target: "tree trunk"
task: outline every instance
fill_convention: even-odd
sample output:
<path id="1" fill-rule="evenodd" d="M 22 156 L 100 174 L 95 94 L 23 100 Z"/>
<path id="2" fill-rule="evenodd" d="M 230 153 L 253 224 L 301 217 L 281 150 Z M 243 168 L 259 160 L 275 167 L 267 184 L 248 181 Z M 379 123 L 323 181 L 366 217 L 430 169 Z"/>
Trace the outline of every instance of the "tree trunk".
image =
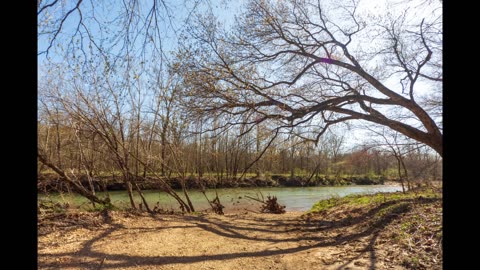
<path id="1" fill-rule="evenodd" d="M 103 205 L 107 205 L 111 203 L 110 202 L 109 198 L 107 198 L 103 200 L 99 198 L 98 197 L 87 190 L 76 181 L 72 179 L 61 169 L 52 163 L 47 160 L 44 156 L 39 153 L 37 155 L 40 161 L 41 162 L 54 171 L 63 179 L 73 187 L 74 187 L 75 191 L 77 192 L 88 199 L 93 203 L 98 203 Z"/>
<path id="2" fill-rule="evenodd" d="M 131 206 L 134 209 L 136 209 L 135 200 L 134 202 L 133 194 L 132 185 L 124 175 L 123 181 L 126 186 L 127 192 Z"/>

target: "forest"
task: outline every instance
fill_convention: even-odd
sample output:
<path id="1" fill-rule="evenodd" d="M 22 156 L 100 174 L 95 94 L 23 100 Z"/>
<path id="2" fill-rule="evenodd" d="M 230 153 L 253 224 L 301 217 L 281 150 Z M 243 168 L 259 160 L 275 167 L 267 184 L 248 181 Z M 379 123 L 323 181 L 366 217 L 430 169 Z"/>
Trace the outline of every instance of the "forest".
<path id="1" fill-rule="evenodd" d="M 320 262 L 324 270 L 349 265 L 355 269 L 375 269 L 395 265 L 410 269 L 436 269 L 441 263 L 441 201 L 443 141 L 442 98 L 442 1 L 419 0 L 377 1 L 252 0 L 235 2 L 230 0 L 72 1 L 38 0 L 38 58 L 37 171 L 40 268 L 67 267 L 80 270 L 97 263 L 100 268 L 146 269 L 150 266 L 170 265 L 176 269 L 197 269 L 204 261 L 213 269 L 294 269 L 296 251 L 308 257 L 297 269 L 309 269 Z M 100 255 L 84 245 L 86 262 L 62 249 L 57 252 L 51 243 L 56 232 L 91 229 L 102 225 L 107 229 L 97 240 L 107 239 L 107 235 L 147 224 L 151 227 L 163 218 L 166 226 L 182 228 L 187 234 L 189 226 L 225 237 L 236 237 L 250 243 L 256 237 L 238 232 L 259 233 L 264 242 L 275 242 L 275 233 L 298 246 L 276 246 L 289 252 L 257 250 L 248 245 L 236 257 L 231 249 L 217 255 L 212 243 L 219 240 L 207 235 L 202 248 L 183 241 L 183 255 L 167 255 L 168 247 L 154 253 L 122 254 L 121 244 L 111 246 Z M 382 260 L 355 260 L 355 255 L 339 258 L 306 255 L 309 248 L 341 247 L 321 240 L 343 234 L 346 225 L 367 228 L 365 236 L 397 238 L 411 256 L 397 256 L 398 250 L 378 254 Z M 284 199 L 267 188 L 315 187 L 319 194 L 327 187 L 366 186 L 396 186 L 396 193 L 327 195 L 305 212 L 285 211 Z M 217 190 L 257 203 L 259 210 L 241 213 L 226 204 L 225 194 Z M 165 205 L 155 204 L 146 197 L 152 192 L 163 194 L 175 202 L 178 209 L 170 213 Z M 58 193 L 78 196 L 91 202 L 86 210 L 58 199 Z M 110 192 L 123 192 L 129 207 L 122 207 L 110 197 Z M 199 191 L 210 208 L 200 211 L 194 193 Z M 261 196 L 236 195 L 241 188 L 257 189 Z M 154 235 L 174 245 L 161 231 Z M 147 237 L 135 246 L 152 245 Z M 277 221 L 267 213 L 284 213 Z M 274 258 L 271 264 L 258 261 L 263 257 Z M 426 223 L 418 224 L 414 216 L 423 216 Z M 376 245 L 375 240 L 358 240 L 367 245 Z M 357 234 L 342 240 L 356 242 Z M 243 257 L 247 264 L 242 268 L 238 264 Z M 324 225 L 332 230 L 322 236 Z M 248 230 L 248 221 L 256 228 Z M 418 228 L 430 228 L 430 234 Z M 81 248 L 67 245 L 69 250 Z"/>

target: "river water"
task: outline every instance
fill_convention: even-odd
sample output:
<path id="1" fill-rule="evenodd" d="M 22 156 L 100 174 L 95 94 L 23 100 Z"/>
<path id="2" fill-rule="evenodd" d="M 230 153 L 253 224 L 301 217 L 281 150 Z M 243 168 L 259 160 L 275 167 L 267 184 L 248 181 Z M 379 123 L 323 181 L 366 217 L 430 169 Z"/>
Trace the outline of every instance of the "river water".
<path id="1" fill-rule="evenodd" d="M 351 185 L 345 186 L 326 187 L 324 186 L 312 187 L 272 187 L 250 188 L 231 188 L 217 189 L 221 203 L 225 206 L 224 213 L 242 211 L 246 209 L 255 211 L 258 210 L 260 203 L 246 197 L 261 198 L 262 194 L 265 199 L 268 195 L 277 197 L 279 203 L 286 206 L 286 211 L 306 211 L 310 209 L 314 203 L 320 200 L 335 197 L 341 197 L 353 194 L 371 194 L 379 192 L 392 192 L 401 191 L 401 186 L 393 185 Z M 144 194 L 151 208 L 158 202 L 160 207 L 164 209 L 172 209 L 179 210 L 177 201 L 160 190 L 145 190 Z M 71 205 L 79 206 L 86 209 L 92 205 L 86 199 L 78 195 L 70 194 L 52 194 L 48 197 L 56 201 L 67 202 Z M 190 190 L 189 196 L 197 212 L 209 208 L 208 203 L 202 193 L 196 190 Z M 112 191 L 108 193 L 114 205 L 120 207 L 129 207 L 129 200 L 126 191 Z M 208 190 L 206 193 L 211 201 L 215 196 L 215 190 Z M 135 196 L 135 200 L 137 204 L 141 202 L 139 196 Z M 104 197 L 105 193 L 97 192 L 98 197 Z M 38 194 L 39 199 L 46 198 L 46 195 Z M 183 196 L 183 193 L 176 191 Z"/>

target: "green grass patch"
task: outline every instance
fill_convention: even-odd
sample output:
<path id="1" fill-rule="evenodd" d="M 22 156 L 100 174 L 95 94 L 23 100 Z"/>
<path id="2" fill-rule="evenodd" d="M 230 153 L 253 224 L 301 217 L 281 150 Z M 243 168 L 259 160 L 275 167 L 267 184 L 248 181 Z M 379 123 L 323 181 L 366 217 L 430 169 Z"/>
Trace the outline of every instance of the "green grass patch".
<path id="1" fill-rule="evenodd" d="M 106 210 L 118 210 L 120 209 L 116 207 L 112 204 L 104 204 L 106 205 L 99 204 L 95 204 L 95 207 L 92 207 L 91 205 L 85 209 L 86 211 L 91 212 L 100 212 Z"/>
<path id="2" fill-rule="evenodd" d="M 375 195 L 349 195 L 342 198 L 332 198 L 320 201 L 314 204 L 309 212 L 312 213 L 318 213 L 332 208 L 336 206 L 348 204 L 349 205 L 356 206 L 367 205 L 371 203 L 383 202 L 385 200 L 383 194 L 377 194 Z"/>
<path id="3" fill-rule="evenodd" d="M 309 212 L 310 213 L 318 213 L 332 208 L 336 206 L 342 205 L 357 206 L 366 206 L 372 204 L 379 204 L 384 203 L 390 201 L 397 201 L 413 199 L 422 198 L 441 198 L 441 193 L 435 191 L 431 189 L 424 189 L 420 191 L 410 191 L 406 193 L 399 192 L 391 193 L 382 193 L 362 195 L 350 195 L 340 198 L 332 198 L 320 201 L 314 204 Z M 388 208 L 383 210 L 388 211 Z"/>
<path id="4" fill-rule="evenodd" d="M 341 198 L 332 198 L 330 199 L 322 200 L 314 204 L 309 212 L 312 213 L 318 213 L 332 208 L 343 203 L 344 203 Z"/>

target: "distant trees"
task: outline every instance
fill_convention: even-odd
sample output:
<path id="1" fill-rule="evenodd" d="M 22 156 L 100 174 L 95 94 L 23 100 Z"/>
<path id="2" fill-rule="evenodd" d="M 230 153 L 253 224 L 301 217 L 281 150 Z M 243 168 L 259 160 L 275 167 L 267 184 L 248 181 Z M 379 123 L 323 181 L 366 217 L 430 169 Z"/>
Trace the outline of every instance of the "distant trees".
<path id="1" fill-rule="evenodd" d="M 401 134 L 385 128 L 368 128 L 370 139 L 365 146 L 364 151 L 369 150 L 374 153 L 389 156 L 394 158 L 396 171 L 405 193 L 405 183 L 408 190 L 413 187 L 413 182 L 424 182 L 428 184 L 431 180 L 439 180 L 441 176 L 441 159 L 439 155 L 431 152 L 428 148 L 421 144 L 403 136 Z M 381 159 L 377 159 L 377 164 L 381 162 Z M 386 168 L 388 165 L 384 163 L 383 168 Z"/>

